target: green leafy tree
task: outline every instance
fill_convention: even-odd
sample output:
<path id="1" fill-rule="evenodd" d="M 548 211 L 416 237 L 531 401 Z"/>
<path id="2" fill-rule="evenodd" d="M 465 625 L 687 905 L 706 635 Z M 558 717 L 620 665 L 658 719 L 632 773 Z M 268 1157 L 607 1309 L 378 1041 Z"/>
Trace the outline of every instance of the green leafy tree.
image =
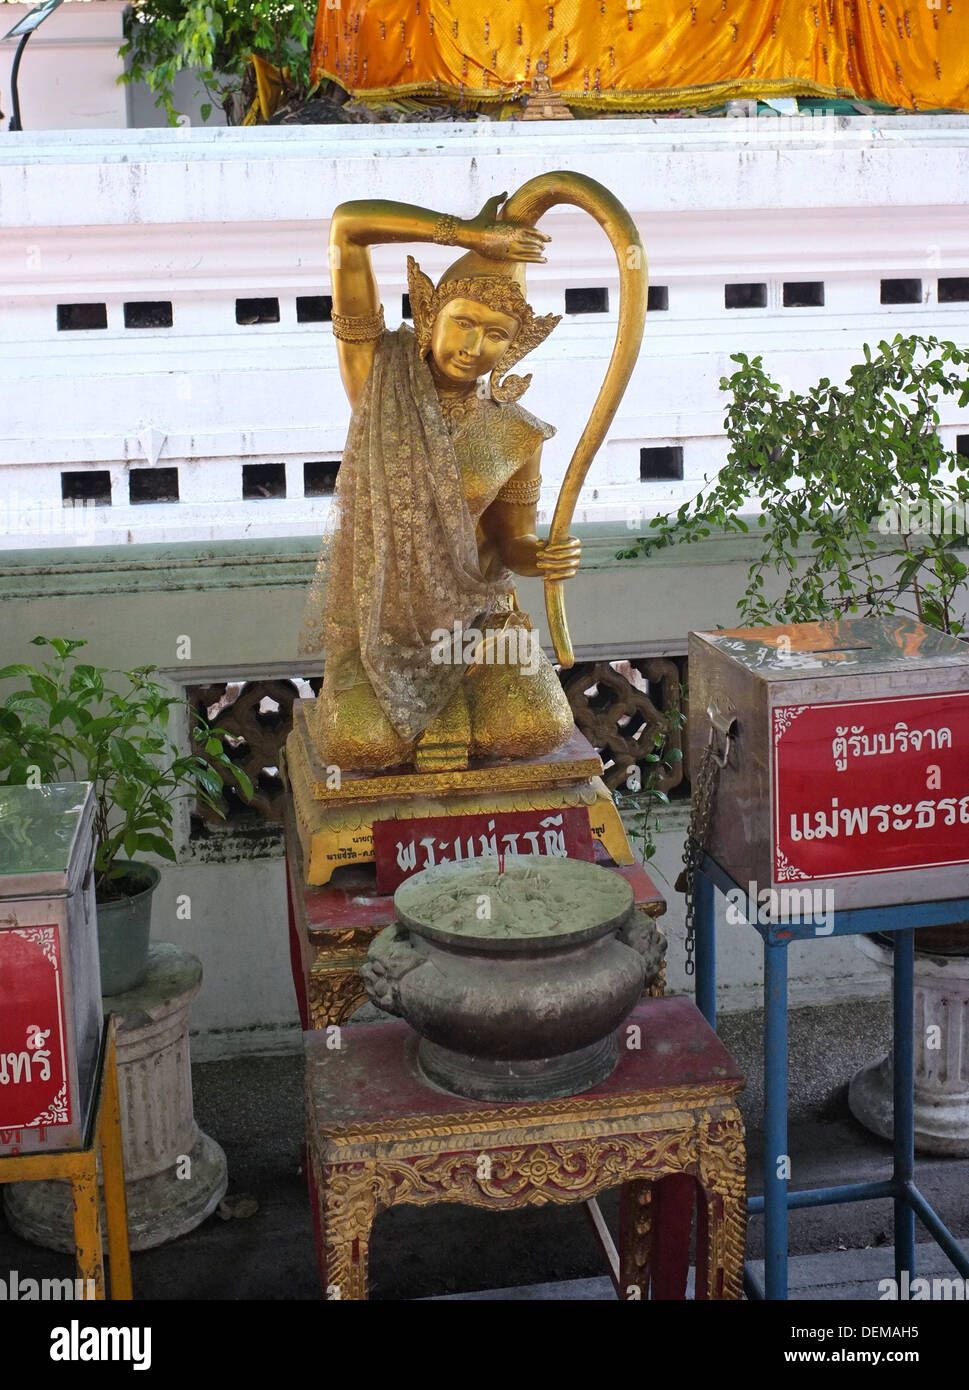
<path id="1" fill-rule="evenodd" d="M 125 41 L 120 50 L 121 56 L 130 56 L 130 66 L 121 81 L 144 81 L 156 96 L 156 105 L 164 107 L 171 124 L 177 124 L 179 114 L 174 103 L 173 84 L 179 71 L 198 70 L 201 86 L 213 99 L 201 107 L 202 120 L 207 120 L 214 103 L 223 106 L 232 122 L 236 94 L 240 91 L 253 52 L 282 69 L 289 68 L 289 82 L 295 95 L 308 93 L 311 46 L 317 6 L 310 0 L 134 0 L 125 17 Z"/>
<path id="2" fill-rule="evenodd" d="M 761 357 L 732 356 L 741 368 L 719 385 L 733 394 L 724 423 L 731 446 L 726 464 L 717 477 L 674 514 L 653 518 L 648 533 L 620 556 L 648 555 L 669 545 L 700 542 L 715 531 L 748 532 L 752 496 L 761 504 L 756 526 L 763 532 L 763 547 L 749 569 L 739 616 L 749 624 L 806 622 L 859 613 L 872 616 L 906 612 L 952 635 L 966 635 L 958 604 L 964 599 L 967 568 L 957 552 L 966 547 L 965 519 L 969 510 L 969 460 L 944 448 L 938 436 L 940 395 L 955 398 L 962 409 L 969 403 L 969 353 L 937 338 L 899 335 L 873 353 L 869 345 L 842 387 L 825 378 L 805 393 L 787 392 L 764 370 Z"/>
<path id="3" fill-rule="evenodd" d="M 151 679 L 154 666 L 118 673 L 79 662 L 74 653 L 85 641 L 36 637 L 32 644 L 52 649 L 54 659 L 37 667 L 19 663 L 0 668 L 0 681 L 15 679 L 23 683 L 0 704 L 0 782 L 25 785 L 35 776 L 44 783 L 90 781 L 95 789 L 96 896 L 101 901 L 124 895 L 114 883 L 126 872 L 121 860 L 147 851 L 174 862 L 173 831 L 174 804 L 179 798 L 196 797 L 222 816 L 221 798 L 225 785 L 234 781 L 246 800 L 252 797 L 252 785 L 246 773 L 231 762 L 221 740 L 225 733 L 195 720 L 192 738 L 197 752 L 182 754 L 167 731 L 172 708 L 191 708 Z M 117 689 L 116 677 L 127 684 Z"/>

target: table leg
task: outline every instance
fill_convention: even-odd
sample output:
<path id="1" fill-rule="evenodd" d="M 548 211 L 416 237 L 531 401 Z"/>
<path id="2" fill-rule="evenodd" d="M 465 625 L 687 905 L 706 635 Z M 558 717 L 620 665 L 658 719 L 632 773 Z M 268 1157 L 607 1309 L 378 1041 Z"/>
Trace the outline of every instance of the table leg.
<path id="1" fill-rule="evenodd" d="M 352 1167 L 314 1163 L 312 1186 L 316 1202 L 318 1241 L 323 1297 L 329 1301 L 364 1301 L 368 1299 L 368 1264 L 370 1231 L 376 1215 L 376 1201 L 371 1170 L 360 1172 Z"/>
<path id="2" fill-rule="evenodd" d="M 908 928 L 894 933 L 893 988 L 893 1176 L 899 1186 L 914 1181 L 914 929 Z M 915 1213 L 908 1200 L 898 1195 L 894 1202 L 895 1273 L 898 1288 L 908 1287 L 908 1280 L 915 1279 Z"/>
<path id="3" fill-rule="evenodd" d="M 312 1027 L 309 1016 L 306 981 L 304 971 L 302 947 L 298 931 L 292 890 L 290 857 L 287 849 L 285 861 L 288 925 L 291 968 L 301 1027 L 305 1031 Z"/>
<path id="4" fill-rule="evenodd" d="M 104 1090 L 99 1135 L 104 1195 L 111 1296 L 113 1300 L 131 1301 L 132 1290 L 125 1183 L 123 1161 L 123 1143 L 114 1037 L 112 1027 L 103 1079 Z"/>
<path id="5" fill-rule="evenodd" d="M 742 1296 L 746 1217 L 746 1198 L 742 1172 L 737 1182 L 727 1187 L 700 1187 L 697 1218 L 695 1300 L 740 1300 Z"/>
<path id="6" fill-rule="evenodd" d="M 92 1149 L 86 1159 L 83 1170 L 74 1174 L 71 1178 L 77 1277 L 83 1281 L 86 1290 L 88 1280 L 93 1282 L 96 1300 L 105 1300 L 104 1270 L 100 1215 L 100 1198 L 97 1171 L 96 1150 Z"/>
<path id="7" fill-rule="evenodd" d="M 765 1299 L 785 1301 L 788 1295 L 787 1277 L 788 1225 L 787 1197 L 789 1170 L 787 1119 L 788 1034 L 787 1029 L 787 942 L 766 942 L 764 961 L 765 1037 L 764 1074 L 764 1119 Z"/>
<path id="8" fill-rule="evenodd" d="M 655 1300 L 685 1300 L 690 1260 L 690 1243 L 697 1200 L 697 1182 L 691 1174 L 675 1173 L 658 1180 L 654 1185 L 653 1204 L 653 1236 L 654 1248 L 651 1278 L 651 1297 Z"/>
<path id="9" fill-rule="evenodd" d="M 624 1300 L 636 1297 L 643 1300 L 648 1299 L 653 1255 L 652 1181 L 636 1179 L 623 1184 L 620 1193 L 619 1226 L 619 1256 L 620 1266 L 619 1297 Z"/>

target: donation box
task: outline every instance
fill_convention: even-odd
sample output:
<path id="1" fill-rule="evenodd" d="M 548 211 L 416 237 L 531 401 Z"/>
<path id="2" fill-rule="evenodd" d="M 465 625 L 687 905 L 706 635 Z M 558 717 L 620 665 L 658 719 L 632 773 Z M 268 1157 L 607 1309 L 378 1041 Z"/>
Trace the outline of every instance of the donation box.
<path id="1" fill-rule="evenodd" d="M 871 618 L 689 634 L 690 763 L 695 775 L 704 748 L 711 739 L 721 756 L 730 739 L 704 849 L 742 889 L 830 889 L 835 911 L 965 897 L 969 886 L 969 645 L 907 618 Z"/>
<path id="2" fill-rule="evenodd" d="M 0 786 L 0 1154 L 82 1147 L 90 1108 L 102 1025 L 102 1012 L 95 912 L 92 831 L 94 799 L 90 782 L 39 786 Z"/>

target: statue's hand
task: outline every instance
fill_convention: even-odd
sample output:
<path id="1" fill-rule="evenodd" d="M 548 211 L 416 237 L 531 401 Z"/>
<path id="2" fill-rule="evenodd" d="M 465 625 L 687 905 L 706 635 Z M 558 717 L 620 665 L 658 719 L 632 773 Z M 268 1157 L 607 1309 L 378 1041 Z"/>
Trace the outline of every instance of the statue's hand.
<path id="1" fill-rule="evenodd" d="M 489 199 L 476 217 L 462 222 L 459 240 L 464 247 L 484 256 L 499 260 L 505 259 L 543 263 L 546 259 L 543 253 L 550 237 L 531 227 L 499 220 L 498 209 L 507 197 L 507 193 Z"/>
<path id="2" fill-rule="evenodd" d="M 573 577 L 579 569 L 581 553 L 581 543 L 578 538 L 569 537 L 563 542 L 553 545 L 539 539 L 535 561 L 536 567 L 543 578 L 559 581 Z"/>

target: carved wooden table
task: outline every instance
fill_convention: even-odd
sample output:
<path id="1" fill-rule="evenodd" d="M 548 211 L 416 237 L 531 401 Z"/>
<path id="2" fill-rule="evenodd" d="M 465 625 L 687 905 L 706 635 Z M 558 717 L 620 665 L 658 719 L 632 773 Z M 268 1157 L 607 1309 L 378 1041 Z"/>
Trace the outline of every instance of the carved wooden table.
<path id="1" fill-rule="evenodd" d="M 397 1204 L 427 1205 L 448 1200 L 502 1211 L 530 1205 L 584 1203 L 606 1189 L 622 1185 L 619 1252 L 610 1264 L 620 1298 L 684 1297 L 689 1259 L 690 1210 L 684 1222 L 684 1194 L 697 1201 L 697 1297 L 737 1300 L 741 1295 L 746 1210 L 744 1130 L 735 1098 L 745 1081 L 718 1038 L 688 998 L 644 1000 L 620 1029 L 620 1062 L 610 1078 L 589 1092 L 568 1099 L 488 1105 L 454 1096 L 422 1083 L 415 1063 L 417 1036 L 402 1022 L 344 1027 L 339 1050 L 329 1045 L 325 1032 L 305 1032 L 309 1173 L 322 1283 L 326 1298 L 360 1300 L 368 1297 L 368 1244 L 376 1213 Z"/>
<path id="2" fill-rule="evenodd" d="M 393 895 L 377 895 L 374 865 L 346 866 L 333 881 L 321 887 L 308 886 L 304 879 L 302 850 L 294 824 L 290 793 L 283 798 L 287 872 L 288 913 L 291 966 L 302 1028 L 316 1029 L 344 1023 L 368 997 L 358 974 L 374 936 L 394 922 Z M 636 910 L 652 920 L 665 912 L 666 902 L 641 865 L 613 867 L 633 885 Z M 665 960 L 657 975 L 647 983 L 649 994 L 657 998 L 664 992 Z"/>

